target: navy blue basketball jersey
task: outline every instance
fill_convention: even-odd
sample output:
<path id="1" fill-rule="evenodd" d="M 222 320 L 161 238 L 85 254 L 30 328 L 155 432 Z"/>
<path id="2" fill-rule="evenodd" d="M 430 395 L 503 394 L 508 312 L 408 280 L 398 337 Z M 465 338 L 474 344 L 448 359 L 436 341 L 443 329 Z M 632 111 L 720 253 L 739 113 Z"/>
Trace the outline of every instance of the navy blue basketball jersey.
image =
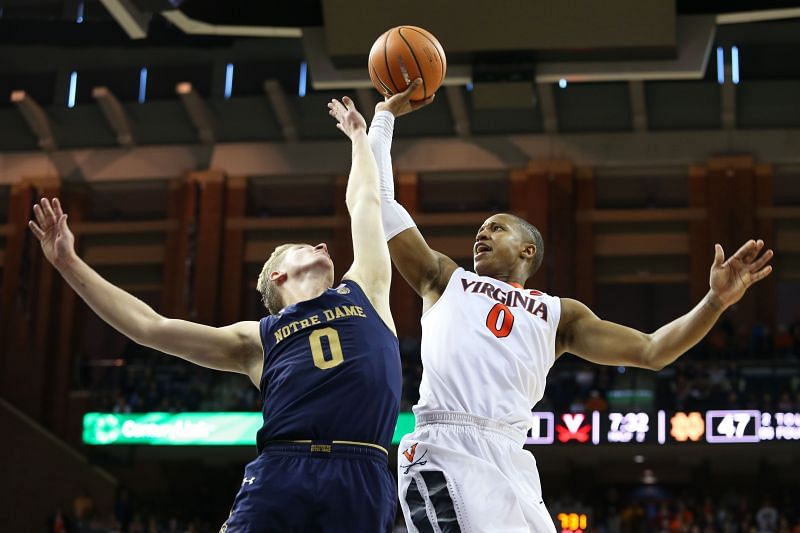
<path id="1" fill-rule="evenodd" d="M 328 289 L 318 297 L 288 306 L 278 314 L 263 318 L 260 322 L 260 333 L 264 351 L 264 363 L 260 386 L 264 423 L 257 436 L 259 453 L 267 442 L 280 440 L 347 441 L 370 443 L 389 449 L 398 413 L 402 384 L 398 339 L 379 316 L 358 284 L 351 280 L 344 280 L 338 287 Z"/>

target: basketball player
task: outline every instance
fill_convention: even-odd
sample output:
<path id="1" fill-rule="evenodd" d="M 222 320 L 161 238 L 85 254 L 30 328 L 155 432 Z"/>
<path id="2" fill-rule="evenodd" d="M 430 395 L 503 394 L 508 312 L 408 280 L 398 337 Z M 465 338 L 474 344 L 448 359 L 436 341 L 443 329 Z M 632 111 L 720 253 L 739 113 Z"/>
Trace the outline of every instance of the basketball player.
<path id="1" fill-rule="evenodd" d="M 658 370 L 674 361 L 705 335 L 727 307 L 739 300 L 747 289 L 770 273 L 771 250 L 762 253 L 764 241 L 748 241 L 726 261 L 721 246 L 716 244 L 708 294 L 690 312 L 649 334 L 600 319 L 581 302 L 522 288 L 542 263 L 544 248 L 540 232 L 528 222 L 508 213 L 490 216 L 477 231 L 473 248 L 474 273 L 458 267 L 454 261 L 429 247 L 407 212 L 394 199 L 390 149 L 394 117 L 412 111 L 407 99 L 400 94 L 378 105 L 368 136 L 380 170 L 384 229 L 394 265 L 423 300 L 421 355 L 423 367 L 419 401 L 415 407 L 416 429 L 401 441 L 398 458 L 398 491 L 405 520 L 410 531 L 555 532 L 553 522 L 544 504 L 535 458 L 522 448 L 532 424 L 532 408 L 542 397 L 548 371 L 558 357 L 567 352 L 597 364 L 627 366 Z"/>
<path id="2" fill-rule="evenodd" d="M 337 126 L 352 140 L 352 167 L 345 197 L 352 221 L 353 263 L 338 285 L 333 285 L 334 266 L 325 244 L 285 244 L 277 247 L 265 264 L 257 282 L 269 315 L 259 321 L 246 321 L 219 328 L 163 317 L 137 298 L 112 285 L 79 258 L 74 249 L 74 239 L 58 199 L 42 199 L 34 208 L 35 219 L 28 223 L 47 258 L 88 305 L 111 326 L 138 343 L 209 368 L 245 374 L 261 392 L 264 423 L 257 436 L 259 456 L 246 467 L 242 484 L 223 532 L 389 532 L 396 516 L 396 487 L 388 465 L 388 452 L 399 408 L 401 377 L 398 343 L 389 307 L 390 261 L 381 223 L 377 168 L 367 140 L 366 123 L 349 98 L 329 103 L 329 112 L 337 121 Z"/>

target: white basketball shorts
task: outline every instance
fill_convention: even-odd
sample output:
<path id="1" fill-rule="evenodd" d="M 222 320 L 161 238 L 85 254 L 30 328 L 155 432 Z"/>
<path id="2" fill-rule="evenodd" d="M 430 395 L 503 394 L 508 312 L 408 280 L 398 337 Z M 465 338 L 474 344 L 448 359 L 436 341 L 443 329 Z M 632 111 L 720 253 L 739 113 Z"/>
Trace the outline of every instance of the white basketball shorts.
<path id="1" fill-rule="evenodd" d="M 413 533 L 485 532 L 496 533 L 556 533 L 554 523 L 543 501 L 540 480 L 535 459 L 523 446 L 526 437 L 521 431 L 504 423 L 463 413 L 435 412 L 417 415 L 415 431 L 402 439 L 398 451 L 398 494 L 408 530 Z"/>

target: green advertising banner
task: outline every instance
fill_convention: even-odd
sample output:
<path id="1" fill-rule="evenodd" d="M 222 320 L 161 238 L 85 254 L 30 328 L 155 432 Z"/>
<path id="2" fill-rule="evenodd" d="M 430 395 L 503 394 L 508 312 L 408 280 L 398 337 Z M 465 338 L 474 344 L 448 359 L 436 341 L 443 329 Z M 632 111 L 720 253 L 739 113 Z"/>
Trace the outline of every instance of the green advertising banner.
<path id="1" fill-rule="evenodd" d="M 141 414 L 90 413 L 84 414 L 83 425 L 83 443 L 93 445 L 132 445 L 229 446 L 255 445 L 257 432 L 262 424 L 262 415 L 258 412 L 219 412 L 169 413 L 154 412 Z M 402 436 L 414 430 L 414 417 L 412 413 L 406 412 L 399 415 L 392 442 L 398 444 Z"/>

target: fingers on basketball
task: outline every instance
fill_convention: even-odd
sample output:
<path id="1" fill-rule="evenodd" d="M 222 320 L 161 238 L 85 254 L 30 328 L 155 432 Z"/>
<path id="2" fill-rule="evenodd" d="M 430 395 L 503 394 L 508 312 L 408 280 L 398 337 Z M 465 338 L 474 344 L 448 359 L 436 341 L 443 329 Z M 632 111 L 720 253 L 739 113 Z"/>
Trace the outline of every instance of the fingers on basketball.
<path id="1" fill-rule="evenodd" d="M 418 101 L 410 101 L 412 109 L 416 109 L 415 110 L 428 105 L 434 101 L 436 95 L 434 94 L 426 98 L 426 99 Z"/>

